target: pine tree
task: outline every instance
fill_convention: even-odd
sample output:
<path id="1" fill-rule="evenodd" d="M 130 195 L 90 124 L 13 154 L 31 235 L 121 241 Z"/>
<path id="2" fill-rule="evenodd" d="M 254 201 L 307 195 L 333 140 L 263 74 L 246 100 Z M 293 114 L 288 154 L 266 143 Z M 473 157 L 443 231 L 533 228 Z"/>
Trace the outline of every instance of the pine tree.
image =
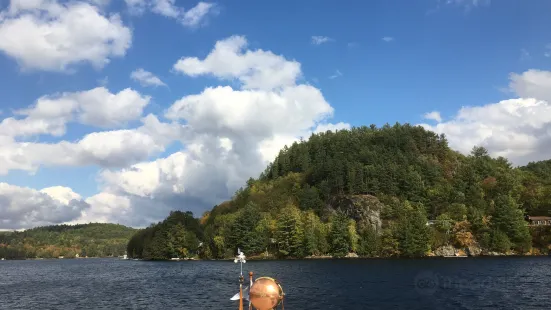
<path id="1" fill-rule="evenodd" d="M 261 218 L 258 208 L 253 202 L 249 202 L 239 213 L 232 228 L 230 239 L 235 251 L 239 248 L 251 254 L 257 254 L 263 251 L 264 245 L 262 241 L 262 237 L 254 233 L 254 229 Z"/>
<path id="2" fill-rule="evenodd" d="M 400 245 L 400 251 L 403 256 L 410 257 L 417 257 L 424 256 L 429 249 L 429 232 L 427 226 L 426 227 L 427 219 L 423 207 L 418 205 L 414 209 L 407 201 L 405 204 L 406 216 L 401 218 L 400 223 L 397 228 L 399 229 L 398 233 Z"/>
<path id="3" fill-rule="evenodd" d="M 322 251 L 321 248 L 322 242 L 320 239 L 323 235 L 319 232 L 323 229 L 322 224 L 318 216 L 311 210 L 303 213 L 304 239 L 304 243 L 303 247 L 305 251 L 304 255 L 320 255 Z"/>
<path id="4" fill-rule="evenodd" d="M 336 258 L 347 256 L 351 247 L 350 237 L 348 228 L 349 218 L 343 212 L 339 211 L 332 217 L 330 237 L 331 253 Z"/>
<path id="5" fill-rule="evenodd" d="M 279 215 L 277 219 L 276 238 L 279 250 L 279 255 L 284 257 L 288 256 L 293 257 L 303 257 L 303 247 L 304 233 L 300 213 L 297 207 L 291 204 L 288 204 Z"/>
<path id="6" fill-rule="evenodd" d="M 375 257 L 379 255 L 380 251 L 381 242 L 380 237 L 370 224 L 369 226 L 362 229 L 360 233 L 359 245 L 358 254 L 369 257 Z"/>
<path id="7" fill-rule="evenodd" d="M 518 206 L 512 197 L 508 196 L 499 196 L 495 204 L 495 211 L 492 219 L 493 227 L 505 233 L 513 245 L 516 250 L 523 252 L 530 250 L 531 246 L 531 236 L 528 228 L 527 223 L 524 219 L 522 210 L 519 209 Z"/>

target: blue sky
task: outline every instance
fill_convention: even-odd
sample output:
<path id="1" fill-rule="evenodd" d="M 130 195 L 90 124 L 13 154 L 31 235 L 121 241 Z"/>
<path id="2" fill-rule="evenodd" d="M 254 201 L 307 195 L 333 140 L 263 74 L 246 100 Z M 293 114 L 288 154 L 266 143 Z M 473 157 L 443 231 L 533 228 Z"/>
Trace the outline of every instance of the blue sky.
<path id="1" fill-rule="evenodd" d="M 19 129 L 5 120 L 0 132 L 8 141 L 0 152 L 0 162 L 6 165 L 0 179 L 6 187 L 0 195 L 10 196 L 22 187 L 60 207 L 70 207 L 68 196 L 87 203 L 80 220 L 120 220 L 137 226 L 148 220 L 163 217 L 166 209 L 180 208 L 189 199 L 195 212 L 207 209 L 214 201 L 226 199 L 249 174 L 257 175 L 271 155 L 247 154 L 235 149 L 210 163 L 204 153 L 210 143 L 200 137 L 208 136 L 216 141 L 225 137 L 235 145 L 240 141 L 254 144 L 255 148 L 269 140 L 287 141 L 315 130 L 319 124 L 339 124 L 336 128 L 396 122 L 418 124 L 448 135 L 452 147 L 464 152 L 476 144 L 487 146 L 494 155 L 506 155 L 519 165 L 540 158 L 549 135 L 536 136 L 551 120 L 527 118 L 549 111 L 551 68 L 551 1 L 476 0 L 278 1 L 226 0 L 201 4 L 196 1 L 138 0 L 43 1 L 27 7 L 22 0 L 2 2 L 0 18 L 0 51 L 1 119 L 11 117 L 24 125 L 26 114 L 12 114 L 18 110 L 30 108 L 43 96 L 56 99 L 103 86 L 112 95 L 128 88 L 135 92 L 138 115 L 116 116 L 117 125 L 97 126 L 101 121 L 80 121 L 73 115 L 62 134 L 53 135 L 52 130 L 28 135 L 13 134 Z M 224 128 L 226 133 L 214 133 L 212 128 L 202 128 L 200 121 L 217 123 L 216 115 L 195 114 L 205 98 L 200 99 L 196 110 L 180 110 L 177 118 L 169 119 L 166 113 L 178 100 L 201 93 L 208 87 L 231 86 L 236 95 L 250 90 L 242 80 L 249 73 L 219 67 L 219 62 L 198 74 L 192 74 L 207 62 L 180 70 L 174 66 L 180 58 L 195 57 L 202 61 L 215 50 L 215 43 L 240 35 L 246 42 L 241 53 L 259 53 L 259 49 L 274 54 L 258 61 L 244 60 L 243 66 L 251 70 L 264 70 L 270 61 L 280 56 L 288 63 L 300 62 L 300 74 L 289 73 L 293 81 L 291 86 L 309 85 L 308 93 L 297 102 L 297 109 L 311 112 L 295 126 L 282 119 L 277 128 L 265 129 L 271 133 L 251 143 L 251 131 L 238 133 L 237 127 Z M 115 156 L 113 148 L 127 148 L 125 140 L 118 145 L 105 137 L 94 141 L 83 150 L 76 147 L 71 153 L 59 145 L 65 142 L 74 143 L 95 132 L 128 130 L 134 133 L 148 113 L 179 134 L 158 145 L 144 144 L 142 149 L 150 147 L 157 150 L 125 160 Z M 179 176 L 154 175 L 151 192 L 144 193 L 141 184 L 130 184 L 122 174 L 134 165 L 169 158 L 173 154 L 185 154 L 181 162 L 171 163 L 172 170 L 183 169 Z M 12 209 L 27 210 L 12 214 L 11 227 L 80 219 L 76 217 L 30 219 L 24 198 L 10 198 Z M 191 165 L 221 176 L 211 182 L 223 186 L 215 197 L 203 197 L 208 191 L 186 178 L 206 171 L 187 171 Z M 68 21 L 50 8 L 56 5 L 70 12 L 80 3 L 87 9 L 80 14 L 93 14 L 98 21 L 86 25 L 86 20 Z M 18 22 L 31 16 L 37 24 L 68 27 L 59 37 Z M 132 79 L 131 72 L 141 68 L 157 77 L 163 85 L 151 86 Z M 243 115 L 232 110 L 246 108 L 237 102 L 213 105 L 214 110 L 224 104 L 230 115 Z M 533 130 L 517 134 L 515 116 Z M 54 158 L 47 158 L 47 144 L 56 145 Z M 25 142 L 42 144 L 34 149 L 22 149 Z M 49 20 L 40 19 L 38 12 L 49 12 L 53 17 Z M 160 205 L 158 213 L 152 212 L 147 200 Z M 53 121 L 49 115 L 40 114 L 40 124 Z M 25 164 L 13 163 L 14 154 L 19 154 Z M 279 89 L 259 89 L 272 94 L 281 94 Z M 114 111 L 100 116 L 112 122 Z M 315 100 L 315 91 L 321 91 L 324 101 Z M 123 46 L 109 50 L 111 40 Z M 436 118 L 426 119 L 424 114 L 435 111 Z M 496 116 L 490 120 L 481 118 L 486 112 Z M 162 185 L 165 178 L 176 180 L 168 186 Z M 119 25 L 101 29 L 104 22 Z M 117 178 L 107 178 L 105 171 L 111 171 Z M 326 117 L 328 106 L 333 109 L 332 117 Z M 140 98 L 147 98 L 145 106 L 140 106 Z M 203 151 L 195 150 L 196 145 L 203 145 Z M 78 97 L 75 104 L 85 106 Z M 153 141 L 159 141 L 159 136 L 151 136 Z M 57 186 L 55 190 L 37 191 Z M 118 14 L 119 24 L 112 14 Z"/>

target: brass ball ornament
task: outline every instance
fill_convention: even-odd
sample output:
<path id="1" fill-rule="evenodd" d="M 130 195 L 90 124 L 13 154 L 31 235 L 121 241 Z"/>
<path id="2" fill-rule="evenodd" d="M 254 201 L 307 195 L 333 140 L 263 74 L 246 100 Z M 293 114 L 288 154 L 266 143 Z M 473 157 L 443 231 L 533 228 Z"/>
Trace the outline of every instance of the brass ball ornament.
<path id="1" fill-rule="evenodd" d="M 280 284 L 277 280 L 269 277 L 260 277 L 255 280 L 249 291 L 249 295 L 250 301 L 254 307 L 259 310 L 269 310 L 273 309 L 281 303 L 285 294 Z"/>

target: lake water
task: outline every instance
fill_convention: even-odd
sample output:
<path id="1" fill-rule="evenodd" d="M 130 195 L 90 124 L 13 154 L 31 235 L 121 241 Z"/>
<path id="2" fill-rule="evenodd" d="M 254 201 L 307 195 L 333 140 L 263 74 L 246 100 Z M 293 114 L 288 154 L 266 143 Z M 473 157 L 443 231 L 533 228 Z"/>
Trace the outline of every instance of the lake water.
<path id="1" fill-rule="evenodd" d="M 301 309 L 503 309 L 551 309 L 551 257 L 497 258 L 463 258 L 407 260 L 403 259 L 267 261 L 250 261 L 244 264 L 244 271 L 255 271 L 255 276 L 270 276 L 280 280 L 287 295 L 284 306 L 286 310 Z M 72 260 L 0 261 L 0 309 L 156 309 L 237 309 L 237 302 L 228 300 L 238 291 L 239 265 L 232 262 L 218 261 L 152 262 L 110 259 L 81 259 Z"/>

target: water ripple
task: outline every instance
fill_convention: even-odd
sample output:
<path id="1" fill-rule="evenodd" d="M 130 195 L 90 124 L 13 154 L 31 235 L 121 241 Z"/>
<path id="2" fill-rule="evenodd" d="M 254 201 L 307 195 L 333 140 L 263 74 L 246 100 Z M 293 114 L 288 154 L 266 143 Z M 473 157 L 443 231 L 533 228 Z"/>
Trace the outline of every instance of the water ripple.
<path id="1" fill-rule="evenodd" d="M 451 259 L 383 260 L 255 261 L 248 262 L 245 269 L 276 278 L 281 281 L 287 295 L 285 306 L 289 309 L 452 309 L 551 309 L 551 259 L 547 257 L 528 258 L 488 258 L 455 260 Z M 0 261 L 0 309 L 13 310 L 26 309 L 154 309 L 236 309 L 237 304 L 228 299 L 238 291 L 238 266 L 232 262 L 210 261 L 160 262 L 126 261 L 113 259 L 82 259 L 74 260 Z"/>

